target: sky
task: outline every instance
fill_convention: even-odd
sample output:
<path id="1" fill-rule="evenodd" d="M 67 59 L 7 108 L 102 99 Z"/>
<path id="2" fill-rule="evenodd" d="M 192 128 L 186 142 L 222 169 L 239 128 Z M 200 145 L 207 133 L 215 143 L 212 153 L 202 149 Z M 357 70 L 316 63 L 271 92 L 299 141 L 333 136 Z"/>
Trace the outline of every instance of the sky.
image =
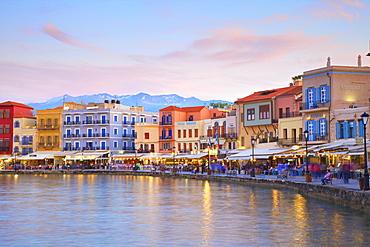
<path id="1" fill-rule="evenodd" d="M 331 57 L 331 65 L 357 66 L 357 56 L 362 55 L 362 66 L 370 66 L 370 57 L 366 56 L 370 48 L 370 0 L 170 0 L 164 1 L 152 0 L 0 0 L 0 102 L 13 101 L 24 103 L 42 102 L 66 94 L 73 96 L 107 93 L 114 95 L 130 95 L 142 92 L 153 95 L 176 94 L 185 97 L 196 97 L 202 100 L 222 100 L 233 101 L 258 91 L 288 86 L 293 76 L 301 75 L 306 71 L 326 66 L 327 57 Z"/>

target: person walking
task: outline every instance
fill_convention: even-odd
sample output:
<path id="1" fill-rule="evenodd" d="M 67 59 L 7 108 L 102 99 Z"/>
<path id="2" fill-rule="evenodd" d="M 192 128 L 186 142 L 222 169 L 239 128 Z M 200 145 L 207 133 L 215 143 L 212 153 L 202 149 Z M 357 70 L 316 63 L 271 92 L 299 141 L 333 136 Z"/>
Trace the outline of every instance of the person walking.
<path id="1" fill-rule="evenodd" d="M 344 183 L 347 184 L 349 183 L 350 167 L 350 165 L 348 164 L 343 164 L 343 175 Z"/>

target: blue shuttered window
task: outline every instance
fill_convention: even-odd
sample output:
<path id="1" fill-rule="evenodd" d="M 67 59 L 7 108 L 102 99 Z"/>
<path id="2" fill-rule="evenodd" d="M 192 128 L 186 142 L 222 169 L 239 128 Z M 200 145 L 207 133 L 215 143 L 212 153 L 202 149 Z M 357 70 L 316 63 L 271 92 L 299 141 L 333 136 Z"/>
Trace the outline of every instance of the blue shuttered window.
<path id="1" fill-rule="evenodd" d="M 361 118 L 359 121 L 358 119 L 359 131 L 359 135 L 360 137 L 364 137 L 364 126 L 363 121 Z"/>

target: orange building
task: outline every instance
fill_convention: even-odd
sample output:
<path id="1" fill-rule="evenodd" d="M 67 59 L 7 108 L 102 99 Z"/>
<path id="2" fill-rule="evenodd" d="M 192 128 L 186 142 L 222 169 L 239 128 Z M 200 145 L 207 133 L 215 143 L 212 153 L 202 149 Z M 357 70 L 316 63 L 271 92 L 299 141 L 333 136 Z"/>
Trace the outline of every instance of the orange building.
<path id="1" fill-rule="evenodd" d="M 191 107 L 187 107 L 181 108 L 174 106 L 170 106 L 160 110 L 159 139 L 159 152 L 164 153 L 168 153 L 175 152 L 185 149 L 179 145 L 176 140 L 176 135 L 178 135 L 177 125 L 176 124 L 177 122 L 194 123 L 195 129 L 187 129 L 188 132 L 194 133 L 194 136 L 201 136 L 200 131 L 204 131 L 202 127 L 200 130 L 199 121 L 223 115 L 225 115 L 225 112 L 218 109 L 209 109 L 205 106 Z"/>

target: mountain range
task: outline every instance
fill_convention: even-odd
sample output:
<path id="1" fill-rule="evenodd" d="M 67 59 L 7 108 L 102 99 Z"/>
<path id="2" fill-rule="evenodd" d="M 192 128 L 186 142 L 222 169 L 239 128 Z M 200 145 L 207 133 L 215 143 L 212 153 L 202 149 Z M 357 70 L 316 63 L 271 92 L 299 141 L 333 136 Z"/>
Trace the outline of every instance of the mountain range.
<path id="1" fill-rule="evenodd" d="M 34 108 L 36 110 L 51 109 L 63 105 L 63 102 L 71 102 L 82 103 L 86 104 L 90 102 L 98 103 L 102 103 L 106 100 L 119 100 L 122 105 L 131 106 L 140 106 L 144 107 L 144 110 L 150 112 L 157 112 L 161 109 L 171 105 L 179 107 L 204 106 L 209 106 L 210 103 L 225 103 L 232 104 L 234 103 L 222 100 L 216 100 L 204 101 L 194 97 L 185 98 L 180 96 L 176 94 L 160 95 L 151 95 L 144 93 L 139 93 L 135 95 L 111 95 L 107 93 L 103 93 L 99 94 L 87 95 L 78 96 L 74 97 L 67 94 L 60 96 L 52 98 L 51 99 L 41 103 L 28 103 L 27 105 Z"/>

